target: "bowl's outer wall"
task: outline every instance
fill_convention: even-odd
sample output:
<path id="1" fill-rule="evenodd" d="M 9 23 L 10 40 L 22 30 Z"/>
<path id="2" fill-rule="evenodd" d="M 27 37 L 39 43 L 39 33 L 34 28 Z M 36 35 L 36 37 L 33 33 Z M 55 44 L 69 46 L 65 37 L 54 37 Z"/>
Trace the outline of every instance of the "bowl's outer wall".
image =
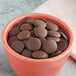
<path id="1" fill-rule="evenodd" d="M 22 57 L 20 59 L 20 56 L 17 57 L 15 52 L 11 49 L 12 50 L 8 49 L 8 48 L 4 42 L 4 39 L 3 41 L 3 45 L 6 55 L 11 66 L 16 73 L 20 76 L 54 76 L 59 72 L 69 56 L 71 52 L 71 49 L 66 50 L 69 52 L 67 53 L 68 54 L 62 53 L 66 55 L 61 56 L 57 59 L 56 60 L 56 56 L 52 61 L 51 58 L 47 59 L 46 60 L 45 62 L 43 58 L 43 60 L 39 62 L 40 61 L 34 62 L 35 60 L 32 62 L 33 58 L 30 63 L 30 61 L 27 60 L 29 59 L 25 57 L 25 60 L 21 59 Z M 7 34 L 8 35 L 9 30 L 11 30 L 11 29 L 13 25 L 14 24 L 22 20 L 24 17 L 29 16 L 33 17 L 34 18 L 45 18 L 45 19 L 54 21 L 57 25 L 58 24 L 58 26 L 64 29 L 68 37 L 70 38 L 70 37 L 67 30 L 65 28 L 67 27 L 65 27 L 60 24 L 62 22 L 58 23 L 57 23 L 58 19 L 54 19 L 56 18 L 50 15 L 37 13 L 38 14 L 35 13 L 33 14 L 26 14 L 18 17 L 11 21 L 7 24 L 7 26 L 6 25 L 4 29 L 4 30 L 7 29 L 7 32 L 3 33 L 4 35 Z M 7 38 L 7 36 L 5 36 L 6 40 Z M 8 30 L 7 28 L 8 25 L 8 29 L 9 28 Z"/>

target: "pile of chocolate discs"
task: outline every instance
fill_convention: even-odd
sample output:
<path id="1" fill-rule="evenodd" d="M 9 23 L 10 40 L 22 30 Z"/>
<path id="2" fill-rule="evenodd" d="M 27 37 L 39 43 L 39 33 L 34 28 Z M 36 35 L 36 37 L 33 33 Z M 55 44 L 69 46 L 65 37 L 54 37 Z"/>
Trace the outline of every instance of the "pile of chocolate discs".
<path id="1" fill-rule="evenodd" d="M 60 54 L 67 48 L 68 44 L 68 38 L 64 31 L 64 30 L 59 27 L 58 26 L 55 22 L 40 18 L 35 19 L 31 17 L 27 17 L 23 18 L 21 22 L 14 24 L 12 28 L 9 32 L 8 35 L 8 39 L 7 41 L 10 47 L 16 52 L 26 57 L 37 59 L 43 59 L 50 58 L 56 56 Z"/>

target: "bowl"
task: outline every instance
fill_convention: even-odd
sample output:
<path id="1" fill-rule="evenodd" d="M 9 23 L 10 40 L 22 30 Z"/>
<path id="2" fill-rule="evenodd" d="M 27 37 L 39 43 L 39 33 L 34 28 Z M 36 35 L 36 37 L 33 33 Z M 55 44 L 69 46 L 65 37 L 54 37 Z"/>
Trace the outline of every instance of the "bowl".
<path id="1" fill-rule="evenodd" d="M 3 47 L 7 57 L 9 63 L 12 68 L 16 73 L 18 76 L 56 76 L 56 75 L 61 69 L 65 63 L 69 56 L 71 52 L 71 50 L 73 43 L 73 34 L 69 26 L 64 22 L 58 18 L 51 15 L 46 14 L 42 13 L 28 13 L 30 14 L 25 14 L 17 17 L 10 21 L 8 23 L 4 28 L 2 34 L 2 39 Z M 59 27 L 63 29 L 68 37 L 69 41 L 69 44 L 66 50 L 57 56 L 51 58 L 43 59 L 34 59 L 22 56 L 17 53 L 12 49 L 10 47 L 7 42 L 8 33 L 12 28 L 15 23 L 19 22 L 25 17 L 26 17 L 29 16 L 35 19 L 38 18 L 42 18 L 48 20 L 50 20 L 56 23 Z"/>

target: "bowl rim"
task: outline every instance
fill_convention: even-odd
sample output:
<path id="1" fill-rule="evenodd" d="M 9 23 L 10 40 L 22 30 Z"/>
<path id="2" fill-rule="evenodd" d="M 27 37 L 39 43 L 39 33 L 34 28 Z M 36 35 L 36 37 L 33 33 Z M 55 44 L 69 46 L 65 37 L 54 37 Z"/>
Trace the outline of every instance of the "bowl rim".
<path id="1" fill-rule="evenodd" d="M 65 56 L 69 53 L 71 49 L 73 44 L 73 39 L 74 41 L 73 37 L 74 39 L 72 31 L 68 25 L 60 19 L 52 15 L 41 13 L 28 13 L 30 14 L 26 14 L 18 16 L 13 19 L 7 23 L 2 32 L 2 42 L 3 46 L 6 50 L 6 51 L 12 55 L 13 56 L 14 56 L 18 59 L 25 61 L 32 62 L 42 62 L 55 61 Z M 16 20 L 24 17 L 24 16 L 28 16 L 26 15 L 46 15 L 48 18 L 48 16 L 52 18 L 57 21 L 61 22 L 63 24 L 67 26 L 65 27 L 69 28 L 67 30 L 69 34 L 70 38 L 69 44 L 66 50 L 57 56 L 51 58 L 43 59 L 34 59 L 26 57 L 23 56 L 17 53 L 12 49 L 10 47 L 7 42 L 6 35 L 7 29 L 8 31 L 8 26 L 12 25 L 10 24 L 12 23 L 16 21 Z M 11 51 L 10 52 L 10 50 L 11 50 Z"/>

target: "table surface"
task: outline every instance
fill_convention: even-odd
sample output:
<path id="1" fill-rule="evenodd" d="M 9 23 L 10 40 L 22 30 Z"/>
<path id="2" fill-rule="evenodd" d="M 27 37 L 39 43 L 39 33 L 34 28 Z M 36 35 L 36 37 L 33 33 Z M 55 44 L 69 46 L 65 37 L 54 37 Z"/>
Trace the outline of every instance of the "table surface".
<path id="1" fill-rule="evenodd" d="M 8 24 L 8 20 L 9 21 L 15 17 L 23 14 L 32 12 L 33 8 L 34 9 L 46 1 L 47 0 L 0 0 L 0 76 L 17 76 L 8 63 L 7 59 L 4 52 L 2 45 L 1 36 L 2 30 L 6 24 L 7 22 Z M 73 59 L 69 58 L 62 69 L 57 76 L 76 76 L 76 63 Z"/>

